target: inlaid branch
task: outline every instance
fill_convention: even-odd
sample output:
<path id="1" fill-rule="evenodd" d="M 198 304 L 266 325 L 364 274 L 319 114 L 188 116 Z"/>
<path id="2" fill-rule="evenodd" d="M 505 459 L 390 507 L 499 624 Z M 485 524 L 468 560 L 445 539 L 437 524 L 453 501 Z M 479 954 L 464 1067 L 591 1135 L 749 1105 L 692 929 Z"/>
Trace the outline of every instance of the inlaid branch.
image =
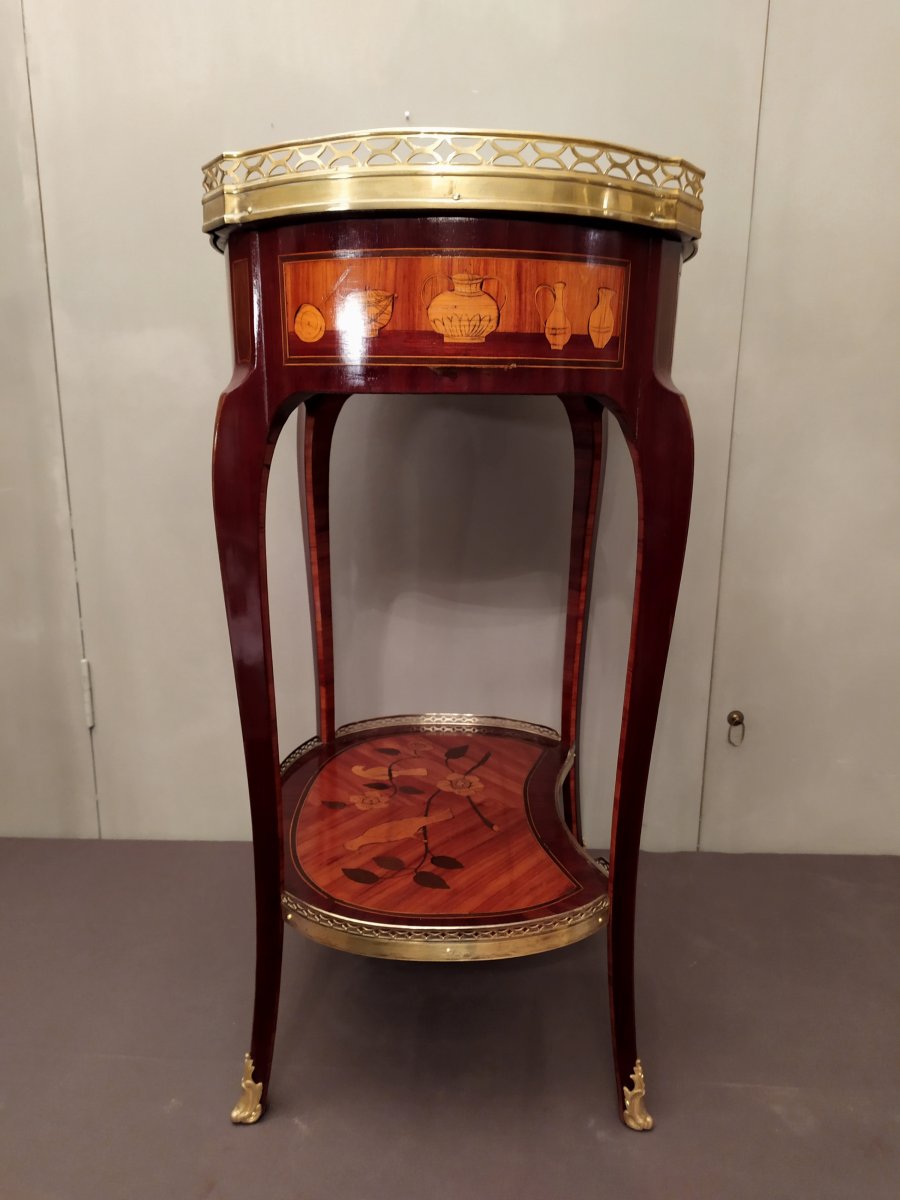
<path id="1" fill-rule="evenodd" d="M 442 796 L 452 796 L 463 800 L 487 830 L 497 832 L 498 828 L 485 814 L 477 798 L 484 789 L 483 781 L 474 773 L 490 761 L 491 751 L 484 751 L 476 761 L 464 767 L 463 762 L 472 749 L 469 742 L 446 748 L 443 754 L 445 774 L 436 780 L 432 789 L 425 799 L 421 815 L 379 822 L 345 843 L 347 849 L 353 851 L 371 844 L 402 841 L 414 835 L 421 839 L 421 851 L 416 861 L 409 865 L 396 855 L 373 855 L 372 866 L 383 873 L 366 866 L 342 868 L 345 877 L 356 883 L 367 886 L 407 872 L 417 886 L 439 890 L 451 887 L 445 873 L 464 869 L 465 863 L 451 855 L 434 853 L 430 838 L 430 826 L 453 819 L 455 811 L 450 807 L 435 808 L 435 801 Z M 428 777 L 428 767 L 422 765 L 426 754 L 433 753 L 434 747 L 424 739 L 407 754 L 393 746 L 374 747 L 376 752 L 391 760 L 384 766 L 354 765 L 350 770 L 363 781 L 363 791 L 349 796 L 349 803 L 363 812 L 388 807 L 392 802 L 415 803 L 414 797 L 422 797 L 426 790 L 412 784 L 397 782 L 402 777 Z M 345 808 L 349 805 L 339 801 L 322 801 L 323 805 L 332 808 Z"/>

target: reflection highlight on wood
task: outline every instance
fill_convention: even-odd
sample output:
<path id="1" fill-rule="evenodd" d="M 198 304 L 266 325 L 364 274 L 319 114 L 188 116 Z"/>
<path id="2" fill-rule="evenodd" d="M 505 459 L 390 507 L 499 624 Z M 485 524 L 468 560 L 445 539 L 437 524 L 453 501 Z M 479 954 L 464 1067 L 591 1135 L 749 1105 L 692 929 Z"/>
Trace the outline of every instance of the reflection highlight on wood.
<path id="1" fill-rule="evenodd" d="M 361 333 L 368 338 L 376 337 L 381 329 L 390 321 L 396 294 L 385 290 L 368 287 L 348 292 L 335 300 L 334 328 L 352 335 Z"/>

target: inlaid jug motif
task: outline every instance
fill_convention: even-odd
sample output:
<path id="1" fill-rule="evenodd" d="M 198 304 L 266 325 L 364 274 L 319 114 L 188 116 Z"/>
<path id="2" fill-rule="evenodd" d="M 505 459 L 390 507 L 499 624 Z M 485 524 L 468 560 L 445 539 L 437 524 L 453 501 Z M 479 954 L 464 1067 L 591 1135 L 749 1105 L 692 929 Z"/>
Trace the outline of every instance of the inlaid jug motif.
<path id="1" fill-rule="evenodd" d="M 552 349 L 561 350 L 572 336 L 572 325 L 565 311 L 565 296 L 566 286 L 565 282 L 560 281 L 552 284 L 540 283 L 535 290 L 534 301 L 544 326 L 544 333 Z M 541 306 L 545 289 L 552 298 L 552 305 L 546 318 Z"/>

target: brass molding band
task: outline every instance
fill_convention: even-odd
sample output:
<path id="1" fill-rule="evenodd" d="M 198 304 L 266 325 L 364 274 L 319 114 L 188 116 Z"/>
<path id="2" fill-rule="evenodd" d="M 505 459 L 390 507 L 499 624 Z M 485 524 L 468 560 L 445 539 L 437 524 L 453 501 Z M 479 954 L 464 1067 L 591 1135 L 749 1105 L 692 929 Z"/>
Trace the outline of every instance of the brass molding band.
<path id="1" fill-rule="evenodd" d="M 309 751 L 322 743 L 318 736 L 313 736 L 292 751 L 280 764 L 280 772 L 283 778 L 292 766 Z"/>
<path id="2" fill-rule="evenodd" d="M 339 727 L 336 732 L 337 737 L 383 728 L 412 727 L 435 734 L 464 732 L 469 733 L 489 733 L 493 730 L 505 730 L 538 736 L 559 743 L 560 733 L 552 728 L 516 719 L 470 714 L 430 713 L 413 715 L 398 715 L 355 722 Z"/>
<path id="3" fill-rule="evenodd" d="M 463 732 L 468 733 L 489 733 L 496 730 L 503 730 L 530 734 L 559 744 L 561 734 L 553 728 L 520 720 L 498 717 L 486 717 L 469 714 L 430 713 L 425 714 L 396 715 L 387 717 L 368 719 L 343 725 L 336 730 L 335 738 L 373 731 L 402 727 L 410 727 L 434 734 Z M 318 736 L 313 736 L 292 751 L 280 764 L 281 777 L 286 776 L 292 766 L 308 752 L 322 743 Z"/>
<path id="4" fill-rule="evenodd" d="M 285 891 L 282 895 L 282 910 L 287 922 L 313 940 L 330 947 L 373 957 L 426 961 L 466 961 L 515 957 L 562 947 L 595 933 L 608 921 L 610 899 L 606 896 L 559 916 L 529 921 L 476 926 L 457 926 L 423 927 L 383 924 L 335 916 L 302 901 Z"/>
<path id="5" fill-rule="evenodd" d="M 684 159 L 662 156 L 611 143 L 551 135 L 503 131 L 405 129 L 367 131 L 278 144 L 245 152 L 225 152 L 203 167 L 203 230 L 210 233 L 231 225 L 324 212 L 431 210 L 523 211 L 623 221 L 675 232 L 691 240 L 700 237 L 703 171 Z"/>

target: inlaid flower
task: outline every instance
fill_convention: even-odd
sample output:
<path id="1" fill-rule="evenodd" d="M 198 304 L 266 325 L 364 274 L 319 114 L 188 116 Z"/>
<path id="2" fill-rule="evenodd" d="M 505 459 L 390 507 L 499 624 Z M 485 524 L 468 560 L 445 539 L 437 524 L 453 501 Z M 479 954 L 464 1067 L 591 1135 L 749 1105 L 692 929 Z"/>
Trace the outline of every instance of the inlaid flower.
<path id="1" fill-rule="evenodd" d="M 454 773 L 450 773 L 447 777 L 436 782 L 435 787 L 443 791 L 450 792 L 456 795 L 468 797 L 475 793 L 483 790 L 483 785 L 477 776 Z"/>
<path id="2" fill-rule="evenodd" d="M 388 806 L 390 800 L 389 796 L 381 792 L 373 792 L 375 791 L 361 794 L 348 794 L 348 801 L 361 811 L 369 811 L 378 808 Z"/>

